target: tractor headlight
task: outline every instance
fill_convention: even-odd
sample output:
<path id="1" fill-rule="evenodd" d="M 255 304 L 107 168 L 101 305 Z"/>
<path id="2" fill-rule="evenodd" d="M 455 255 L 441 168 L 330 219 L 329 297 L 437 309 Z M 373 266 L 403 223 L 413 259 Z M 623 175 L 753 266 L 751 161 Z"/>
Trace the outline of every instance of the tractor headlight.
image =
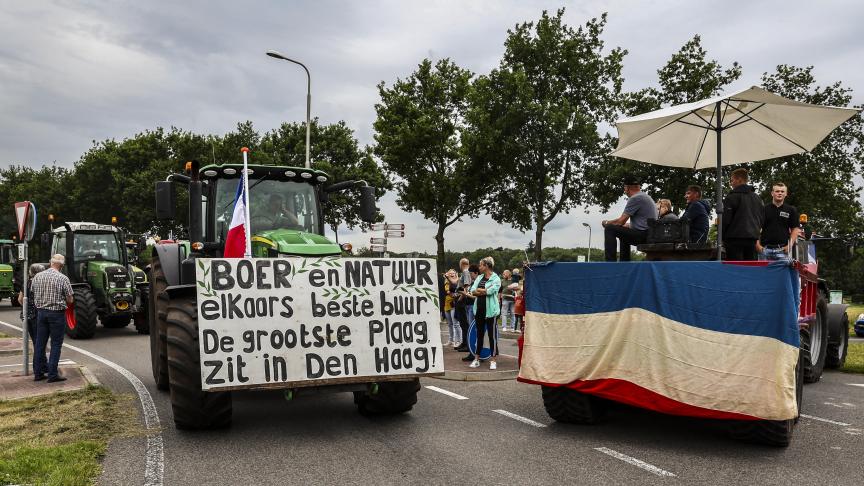
<path id="1" fill-rule="evenodd" d="M 110 282 L 109 283 L 109 288 L 112 289 L 116 288 L 117 286 L 116 282 L 112 281 Z"/>

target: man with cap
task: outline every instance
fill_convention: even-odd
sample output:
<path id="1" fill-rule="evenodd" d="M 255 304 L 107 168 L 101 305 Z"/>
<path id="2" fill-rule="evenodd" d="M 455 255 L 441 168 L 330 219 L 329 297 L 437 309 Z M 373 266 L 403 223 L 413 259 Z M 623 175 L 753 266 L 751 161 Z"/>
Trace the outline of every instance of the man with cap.
<path id="1" fill-rule="evenodd" d="M 618 241 L 620 240 L 620 261 L 630 261 L 631 251 L 630 246 L 645 243 L 648 230 L 648 219 L 656 219 L 658 215 L 657 208 L 652 198 L 641 191 L 641 181 L 633 176 L 626 176 L 624 182 L 624 192 L 629 198 L 621 216 L 615 219 L 601 221 L 605 229 L 604 234 L 605 257 L 606 261 L 615 262 L 617 258 Z M 629 227 L 625 226 L 629 219 Z"/>
<path id="2" fill-rule="evenodd" d="M 59 375 L 58 366 L 66 327 L 65 312 L 67 305 L 73 304 L 73 291 L 68 277 L 60 272 L 65 262 L 65 257 L 60 254 L 56 254 L 51 257 L 49 268 L 35 275 L 32 282 L 32 288 L 35 304 L 38 311 L 35 355 L 44 357 L 49 336 L 51 341 L 50 355 L 47 364 L 43 361 L 34 361 L 34 381 L 39 381 L 46 378 L 49 383 L 64 381 L 67 379 Z"/>

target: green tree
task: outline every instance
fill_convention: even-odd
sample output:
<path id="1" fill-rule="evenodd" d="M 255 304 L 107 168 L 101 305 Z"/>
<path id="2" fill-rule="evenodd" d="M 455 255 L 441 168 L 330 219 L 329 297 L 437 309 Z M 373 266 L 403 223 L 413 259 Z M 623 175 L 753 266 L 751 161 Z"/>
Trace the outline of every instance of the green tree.
<path id="1" fill-rule="evenodd" d="M 37 211 L 37 224 L 32 244 L 39 245 L 39 235 L 50 230 L 49 214 L 58 215 L 70 210 L 74 205 L 68 198 L 70 172 L 66 169 L 53 165 L 35 169 L 25 166 L 13 165 L 6 168 L 0 169 L 0 207 L 6 208 L 5 215 L 0 221 L 0 238 L 6 239 L 17 235 L 17 221 L 12 209 L 15 202 L 29 200 L 35 204 Z M 30 251 L 34 257 L 39 255 L 39 251 Z"/>
<path id="2" fill-rule="evenodd" d="M 436 235 L 438 266 L 441 270 L 445 262 L 444 235 L 446 229 L 461 218 L 478 214 L 483 193 L 483 173 L 472 172 L 464 157 L 460 142 L 464 126 L 464 118 L 472 73 L 459 67 L 447 58 L 434 64 L 426 58 L 407 79 L 397 79 L 389 89 L 383 82 L 378 85 L 381 101 L 375 105 L 377 118 L 374 124 L 376 145 L 374 151 L 388 172 L 396 177 L 397 204 L 406 211 L 418 211 L 437 225 Z"/>
<path id="3" fill-rule="evenodd" d="M 742 70 L 738 62 L 733 62 L 731 68 L 724 68 L 719 62 L 707 58 L 707 51 L 702 47 L 700 35 L 696 35 L 676 52 L 665 65 L 658 70 L 658 87 L 649 87 L 623 95 L 622 107 L 628 117 L 656 110 L 662 107 L 692 102 L 718 95 L 727 86 L 741 76 Z M 715 196 L 715 170 L 694 171 L 689 169 L 667 167 L 617 158 L 604 159 L 590 175 L 594 202 L 606 209 L 622 197 L 622 181 L 627 173 L 641 178 L 646 182 L 645 191 L 655 199 L 669 198 L 677 209 L 684 205 L 683 195 L 688 185 L 697 184 L 703 188 L 703 199 L 713 200 Z"/>
<path id="4" fill-rule="evenodd" d="M 331 179 L 328 183 L 350 180 L 364 180 L 375 189 L 376 200 L 381 198 L 392 186 L 388 177 L 375 161 L 370 147 L 360 147 L 353 132 L 344 121 L 322 126 L 316 117 L 310 125 L 311 148 L 310 153 L 312 167 L 328 173 Z M 284 123 L 279 128 L 267 132 L 261 139 L 259 152 L 270 158 L 270 163 L 278 165 L 303 167 L 305 163 L 305 123 Z M 329 194 L 325 209 L 325 222 L 335 233 L 338 241 L 338 227 L 343 224 L 352 229 L 359 226 L 367 229 L 369 225 L 361 222 L 357 194 L 350 191 Z M 379 220 L 383 220 L 383 216 L 378 214 Z"/>
<path id="5" fill-rule="evenodd" d="M 542 259 L 542 238 L 545 227 L 559 214 L 589 200 L 585 176 L 590 167 L 600 164 L 610 150 L 610 138 L 598 134 L 598 124 L 611 122 L 617 111 L 623 79 L 621 73 L 624 50 L 615 47 L 606 55 L 601 37 L 606 21 L 606 14 L 573 30 L 563 22 L 564 8 L 553 16 L 544 11 L 539 21 L 519 24 L 508 32 L 503 57 L 498 68 L 476 80 L 467 119 L 469 127 L 464 138 L 465 147 L 474 167 L 484 167 L 503 178 L 498 183 L 485 189 L 490 191 L 490 203 L 485 208 L 496 222 L 510 224 L 523 231 L 534 229 L 534 259 Z"/>

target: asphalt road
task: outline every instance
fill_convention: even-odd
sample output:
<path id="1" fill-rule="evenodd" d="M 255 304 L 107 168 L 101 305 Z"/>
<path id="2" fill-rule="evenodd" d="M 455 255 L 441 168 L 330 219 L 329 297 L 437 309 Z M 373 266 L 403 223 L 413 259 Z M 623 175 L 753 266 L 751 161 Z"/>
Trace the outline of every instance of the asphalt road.
<path id="1" fill-rule="evenodd" d="M 408 415 L 370 419 L 357 414 L 350 394 L 315 395 L 286 402 L 278 392 L 235 392 L 233 425 L 229 430 L 193 433 L 174 430 L 169 395 L 156 389 L 150 369 L 148 337 L 136 334 L 131 327 L 122 330 L 98 328 L 95 339 L 68 342 L 118 363 L 139 377 L 151 392 L 164 428 L 164 484 L 382 484 L 405 483 L 448 484 L 659 484 L 675 482 L 718 484 L 861 484 L 860 461 L 864 448 L 864 376 L 826 372 L 821 382 L 805 386 L 803 414 L 792 445 L 784 450 L 742 443 L 728 438 L 719 423 L 665 416 L 628 408 L 616 409 L 605 423 L 595 426 L 577 426 L 555 423 L 545 413 L 538 387 L 510 381 L 486 382 L 460 382 L 424 378 L 416 407 Z M 141 484 L 144 476 L 145 439 L 133 438 L 112 442 L 105 460 L 101 484 Z M 104 385 L 122 393 L 135 393 L 128 381 L 111 368 L 71 350 L 64 350 L 63 357 L 87 365 Z M 17 312 L 4 305 L 0 307 L 0 320 L 18 325 Z M 502 352 L 516 352 L 512 341 L 502 346 Z M 468 399 L 461 399 L 426 387 L 431 386 Z M 8 327 L 1 326 L 4 333 L 15 334 Z"/>

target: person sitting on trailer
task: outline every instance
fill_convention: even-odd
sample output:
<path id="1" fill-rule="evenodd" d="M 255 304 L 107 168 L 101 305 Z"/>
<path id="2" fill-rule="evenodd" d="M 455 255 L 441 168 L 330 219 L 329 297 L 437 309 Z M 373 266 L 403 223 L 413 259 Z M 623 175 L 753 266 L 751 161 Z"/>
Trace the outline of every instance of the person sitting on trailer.
<path id="1" fill-rule="evenodd" d="M 672 210 L 672 205 L 670 199 L 659 199 L 657 203 L 658 217 L 657 219 L 663 221 L 672 221 L 680 219 Z"/>
<path id="2" fill-rule="evenodd" d="M 657 219 L 657 209 L 651 197 L 641 191 L 641 181 L 632 176 L 626 176 L 624 182 L 624 192 L 629 198 L 621 216 L 613 220 L 605 220 L 601 223 L 604 228 L 605 248 L 605 257 L 607 261 L 613 262 L 617 260 L 618 241 L 620 240 L 620 261 L 630 261 L 631 246 L 646 243 L 648 228 L 648 219 Z M 625 226 L 629 219 L 629 227 Z"/>
<path id="3" fill-rule="evenodd" d="M 691 243 L 703 243 L 707 242 L 709 230 L 709 216 L 711 209 L 709 203 L 701 199 L 702 191 L 701 187 L 697 185 L 689 185 L 685 193 L 685 197 L 687 205 L 680 218 L 689 220 L 689 234 Z"/>

